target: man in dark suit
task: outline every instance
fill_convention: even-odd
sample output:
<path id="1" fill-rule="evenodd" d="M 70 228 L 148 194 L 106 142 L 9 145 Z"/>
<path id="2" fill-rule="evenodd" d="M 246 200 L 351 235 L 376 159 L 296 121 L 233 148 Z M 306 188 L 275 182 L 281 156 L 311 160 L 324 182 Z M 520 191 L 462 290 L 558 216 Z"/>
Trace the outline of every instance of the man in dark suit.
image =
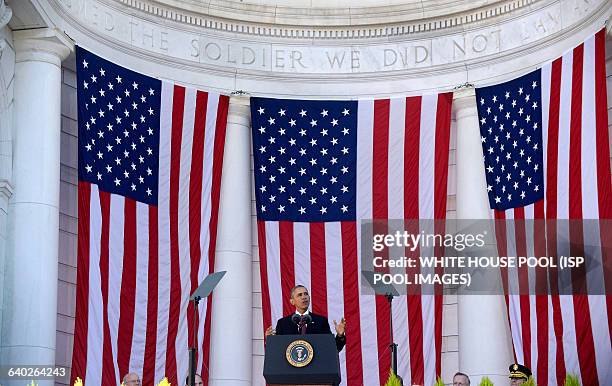
<path id="1" fill-rule="evenodd" d="M 278 334 L 278 335 L 301 334 L 331 334 L 328 319 L 324 316 L 314 314 L 308 311 L 310 303 L 310 298 L 308 290 L 303 285 L 297 285 L 291 291 L 291 296 L 290 303 L 297 308 L 294 314 L 279 319 L 274 330 L 270 325 L 265 333 L 266 336 Z M 335 341 L 339 353 L 346 344 L 345 332 L 346 322 L 343 316 L 338 324 L 335 319 L 333 321 L 336 332 Z"/>

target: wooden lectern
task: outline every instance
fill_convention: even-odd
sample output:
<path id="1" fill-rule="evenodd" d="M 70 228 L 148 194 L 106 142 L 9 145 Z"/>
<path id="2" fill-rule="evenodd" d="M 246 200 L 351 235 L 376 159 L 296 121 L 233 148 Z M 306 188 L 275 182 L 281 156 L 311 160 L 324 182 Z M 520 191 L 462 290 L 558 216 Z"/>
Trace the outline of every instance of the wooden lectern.
<path id="1" fill-rule="evenodd" d="M 333 334 L 314 334 L 310 335 L 276 335 L 268 336 L 266 340 L 264 367 L 264 375 L 267 384 L 271 386 L 300 385 L 315 385 L 326 386 L 339 384 L 341 379 L 339 361 L 335 340 Z"/>

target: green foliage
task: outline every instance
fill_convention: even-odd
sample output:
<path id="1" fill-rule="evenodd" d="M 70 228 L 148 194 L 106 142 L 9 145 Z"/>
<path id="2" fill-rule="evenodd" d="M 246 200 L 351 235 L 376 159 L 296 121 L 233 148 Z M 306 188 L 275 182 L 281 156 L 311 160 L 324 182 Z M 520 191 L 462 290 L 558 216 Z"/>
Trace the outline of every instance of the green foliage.
<path id="1" fill-rule="evenodd" d="M 528 381 L 523 384 L 525 386 L 537 386 L 537 385 L 533 377 L 529 377 Z"/>
<path id="2" fill-rule="evenodd" d="M 391 368 L 389 372 L 389 377 L 386 383 L 385 382 L 385 386 L 401 386 L 401 384 L 400 380 L 393 371 Z"/>
<path id="3" fill-rule="evenodd" d="M 580 380 L 579 379 L 576 375 L 570 374 L 566 377 L 564 384 L 564 386 L 581 386 Z"/>
<path id="4" fill-rule="evenodd" d="M 494 383 L 486 376 L 482 378 L 480 383 L 479 386 L 494 386 Z"/>
<path id="5" fill-rule="evenodd" d="M 445 385 L 441 377 L 439 375 L 437 379 L 437 380 L 434 386 L 445 386 Z"/>

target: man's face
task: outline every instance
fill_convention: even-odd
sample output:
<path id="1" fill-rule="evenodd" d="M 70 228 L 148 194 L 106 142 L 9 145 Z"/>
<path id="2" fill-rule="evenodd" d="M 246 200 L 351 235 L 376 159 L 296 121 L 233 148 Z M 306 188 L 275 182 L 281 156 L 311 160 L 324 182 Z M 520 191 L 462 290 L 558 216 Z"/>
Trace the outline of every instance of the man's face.
<path id="1" fill-rule="evenodd" d="M 126 374 L 125 385 L 126 386 L 135 386 L 140 385 L 140 380 L 137 374 L 131 373 L 127 375 Z"/>
<path id="2" fill-rule="evenodd" d="M 521 385 L 527 381 L 523 378 L 511 378 L 510 381 L 510 386 L 516 386 Z"/>
<path id="3" fill-rule="evenodd" d="M 291 304 L 295 306 L 297 310 L 303 313 L 308 309 L 310 301 L 310 297 L 307 289 L 303 287 L 299 287 L 294 290 L 293 296 L 291 300 Z"/>
<path id="4" fill-rule="evenodd" d="M 467 377 L 462 375 L 456 375 L 453 379 L 453 386 L 467 386 L 469 385 Z"/>
<path id="5" fill-rule="evenodd" d="M 201 386 L 203 385 L 203 381 L 200 375 L 196 374 L 195 377 L 195 386 Z M 190 383 L 186 384 L 189 385 L 190 385 Z"/>

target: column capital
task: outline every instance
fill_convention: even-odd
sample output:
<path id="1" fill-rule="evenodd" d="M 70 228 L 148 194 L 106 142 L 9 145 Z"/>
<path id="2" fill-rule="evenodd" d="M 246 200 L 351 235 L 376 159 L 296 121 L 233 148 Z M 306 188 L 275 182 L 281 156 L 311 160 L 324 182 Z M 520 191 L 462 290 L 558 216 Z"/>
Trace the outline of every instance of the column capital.
<path id="1" fill-rule="evenodd" d="M 13 34 L 16 53 L 16 63 L 30 61 L 40 61 L 49 63 L 60 67 L 62 62 L 74 49 L 74 43 L 67 35 L 55 28 L 43 28 L 39 29 L 17 30 Z"/>
<path id="2" fill-rule="evenodd" d="M 12 9 L 7 5 L 6 5 L 4 0 L 0 0 L 0 29 L 4 28 L 8 23 L 12 17 Z M 7 45 L 7 43 L 5 39 L 0 39 L 0 57 Z"/>
<path id="3" fill-rule="evenodd" d="M 249 129 L 250 127 L 250 95 L 242 93 L 238 93 L 230 96 L 230 99 L 228 113 L 228 129 L 230 123 L 236 124 L 241 127 Z"/>
<path id="4" fill-rule="evenodd" d="M 462 103 L 468 103 L 471 101 L 470 98 L 475 98 L 475 88 L 472 86 L 468 86 L 466 87 L 462 87 L 458 89 L 456 89 L 453 93 L 453 104 L 459 103 L 462 105 L 457 107 L 464 107 Z"/>
<path id="5" fill-rule="evenodd" d="M 10 20 L 12 17 L 12 9 L 7 5 L 6 5 L 4 0 L 0 0 L 0 29 L 7 25 Z"/>
<path id="6" fill-rule="evenodd" d="M 13 195 L 14 189 L 11 183 L 7 180 L 3 179 L 4 180 L 0 180 L 0 211 L 8 212 L 8 204 L 11 197 Z"/>
<path id="7" fill-rule="evenodd" d="M 461 87 L 456 89 L 453 94 L 453 99 L 458 99 L 473 96 L 475 96 L 475 88 L 474 86 L 470 84 L 470 85 L 461 86 Z"/>
<path id="8" fill-rule="evenodd" d="M 250 106 L 250 95 L 249 95 L 245 93 L 233 93 L 230 97 L 230 104 L 233 105 Z"/>
<path id="9" fill-rule="evenodd" d="M 477 108 L 476 103 L 475 88 L 472 86 L 468 86 L 454 91 L 453 98 L 453 109 L 456 119 L 459 119 L 466 115 L 477 115 Z"/>

